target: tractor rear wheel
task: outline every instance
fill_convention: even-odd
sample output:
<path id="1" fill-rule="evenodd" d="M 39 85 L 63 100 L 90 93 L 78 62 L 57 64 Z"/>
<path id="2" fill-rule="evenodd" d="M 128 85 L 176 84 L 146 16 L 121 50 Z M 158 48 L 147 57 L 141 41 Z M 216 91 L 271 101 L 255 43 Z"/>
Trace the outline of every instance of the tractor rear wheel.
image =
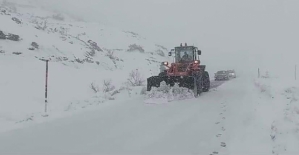
<path id="1" fill-rule="evenodd" d="M 208 92 L 210 88 L 210 79 L 209 74 L 206 70 L 203 75 L 203 92 Z"/>

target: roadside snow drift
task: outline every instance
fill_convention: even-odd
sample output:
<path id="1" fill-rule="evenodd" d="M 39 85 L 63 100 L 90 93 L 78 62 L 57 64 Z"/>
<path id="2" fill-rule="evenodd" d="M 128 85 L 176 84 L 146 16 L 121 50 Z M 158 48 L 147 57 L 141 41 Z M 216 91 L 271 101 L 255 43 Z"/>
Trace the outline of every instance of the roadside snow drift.
<path id="1" fill-rule="evenodd" d="M 271 137 L 273 153 L 278 154 L 299 153 L 299 99 L 299 86 L 295 80 L 285 79 L 271 78 L 267 78 L 255 80 L 255 86 L 260 92 L 259 96 L 260 100 L 257 105 L 256 110 L 260 115 L 260 120 L 267 125 L 269 132 L 269 136 Z"/>

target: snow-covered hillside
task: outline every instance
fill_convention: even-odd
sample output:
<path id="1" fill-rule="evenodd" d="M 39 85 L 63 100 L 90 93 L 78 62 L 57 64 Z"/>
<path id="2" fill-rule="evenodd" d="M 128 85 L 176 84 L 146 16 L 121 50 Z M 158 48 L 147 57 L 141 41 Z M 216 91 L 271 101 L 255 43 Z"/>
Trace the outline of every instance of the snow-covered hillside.
<path id="1" fill-rule="evenodd" d="M 78 16 L 87 21 L 95 21 L 116 26 L 121 28 L 125 27 L 141 33 L 146 36 L 154 39 L 169 48 L 180 42 L 185 42 L 196 45 L 203 51 L 202 60 L 207 65 L 210 72 L 213 73 L 220 69 L 227 69 L 234 68 L 239 73 L 249 76 L 256 73 L 258 67 L 278 76 L 285 77 L 293 75 L 294 66 L 298 61 L 298 52 L 299 50 L 297 41 L 299 33 L 298 29 L 299 25 L 298 15 L 299 1 L 293 0 L 286 1 L 282 0 L 247 0 L 243 1 L 237 0 L 213 1 L 207 0 L 128 0 L 124 1 L 116 0 L 32 0 L 48 9 L 63 11 L 71 15 Z"/>
<path id="2" fill-rule="evenodd" d="M 81 109 L 89 106 L 98 105 L 106 100 L 120 99 L 119 93 L 128 91 L 127 96 L 129 98 L 132 87 L 135 83 L 134 79 L 127 80 L 131 78 L 130 74 L 135 73 L 140 74 L 141 85 L 144 85 L 145 79 L 149 76 L 158 74 L 160 63 L 168 60 L 166 47 L 157 44 L 134 32 L 119 29 L 95 23 L 81 22 L 67 15 L 43 10 L 33 4 L 25 3 L 11 3 L 7 1 L 0 6 L 0 68 L 1 72 L 0 89 L 0 123 L 9 123 L 13 124 L 25 120 L 33 120 L 44 112 L 45 76 L 46 64 L 44 60 L 49 60 L 48 108 L 48 112 L 62 112 L 72 110 Z"/>
<path id="3" fill-rule="evenodd" d="M 250 1 L 230 0 L 224 1 L 174 0 L 129 0 L 123 1 L 113 0 L 0 0 L 0 150 L 0 154 L 16 153 L 23 154 L 79 153 L 162 154 L 255 155 L 299 155 L 299 90 L 298 79 L 294 81 L 294 68 L 298 58 L 298 48 L 296 40 L 298 23 L 297 16 L 299 3 L 268 0 Z M 195 99 L 191 93 L 177 87 L 161 87 L 150 93 L 145 93 L 144 85 L 148 76 L 157 75 L 162 61 L 172 61 L 167 55 L 168 49 L 182 42 L 197 45 L 203 52 L 202 62 L 210 73 L 211 89 Z M 237 78 L 226 81 L 213 81 L 213 72 L 224 69 L 236 69 Z M 45 86 L 46 64 L 45 60 L 49 60 L 48 97 L 47 112 L 45 112 Z M 258 67 L 262 75 L 258 79 Z M 165 40 L 166 45 L 160 43 Z M 154 98 L 148 97 L 154 94 Z"/>

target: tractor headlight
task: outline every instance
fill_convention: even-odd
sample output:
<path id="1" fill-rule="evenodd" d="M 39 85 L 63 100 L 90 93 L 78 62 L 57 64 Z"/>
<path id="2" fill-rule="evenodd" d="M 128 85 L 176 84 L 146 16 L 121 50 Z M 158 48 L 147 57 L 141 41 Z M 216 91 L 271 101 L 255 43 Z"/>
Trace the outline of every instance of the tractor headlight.
<path id="1" fill-rule="evenodd" d="M 166 62 L 162 63 L 166 66 L 168 65 L 168 62 Z"/>
<path id="2" fill-rule="evenodd" d="M 199 64 L 199 61 L 197 60 L 194 61 L 195 64 Z"/>

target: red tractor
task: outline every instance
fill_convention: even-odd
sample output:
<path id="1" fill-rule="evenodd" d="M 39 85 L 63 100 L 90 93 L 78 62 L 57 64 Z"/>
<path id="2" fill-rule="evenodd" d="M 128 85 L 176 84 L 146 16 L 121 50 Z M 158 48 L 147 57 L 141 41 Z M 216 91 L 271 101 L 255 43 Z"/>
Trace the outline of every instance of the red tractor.
<path id="1" fill-rule="evenodd" d="M 161 67 L 166 69 L 161 71 L 159 75 L 150 77 L 147 80 L 147 91 L 150 91 L 152 87 L 159 87 L 161 82 L 165 81 L 167 85 L 173 86 L 177 82 L 180 87 L 184 87 L 192 90 L 195 96 L 196 97 L 203 92 L 209 91 L 210 87 L 210 82 L 209 73 L 205 70 L 206 66 L 201 64 L 199 59 L 199 55 L 201 55 L 201 51 L 197 47 L 191 46 L 187 46 L 187 44 L 184 46 L 180 45 L 182 46 L 176 47 L 169 52 L 169 56 L 172 56 L 172 53 L 174 53 L 174 63 L 169 64 L 168 62 L 163 62 Z"/>

